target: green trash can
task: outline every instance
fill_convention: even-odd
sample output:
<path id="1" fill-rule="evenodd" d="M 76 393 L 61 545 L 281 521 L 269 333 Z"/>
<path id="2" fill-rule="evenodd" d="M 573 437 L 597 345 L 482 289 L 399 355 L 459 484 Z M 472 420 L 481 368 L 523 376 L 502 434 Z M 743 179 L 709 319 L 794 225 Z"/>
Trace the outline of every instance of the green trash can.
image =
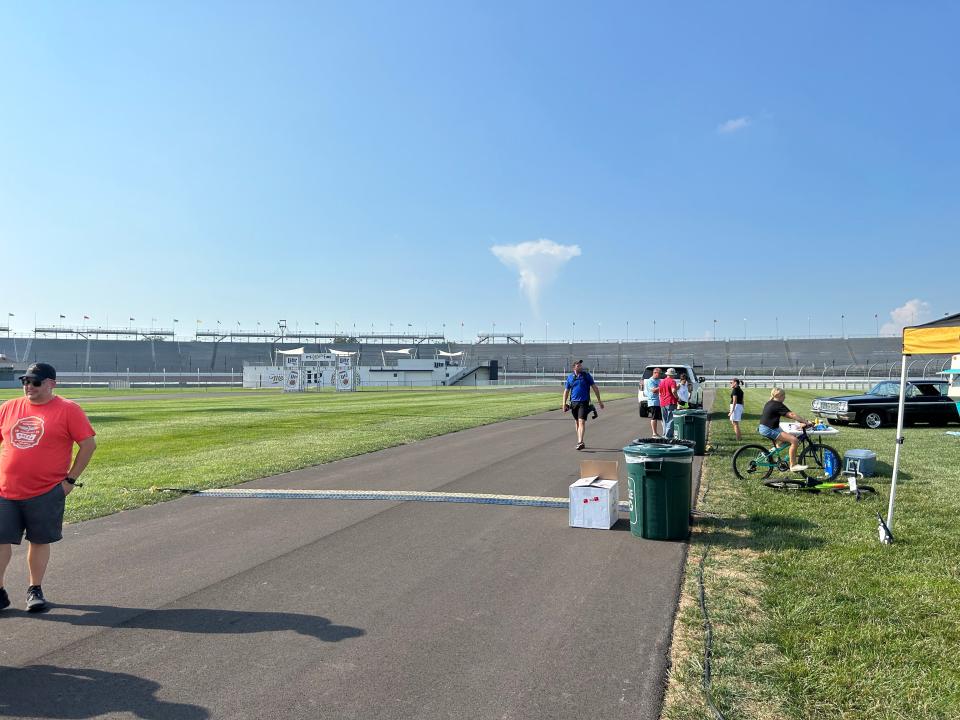
<path id="1" fill-rule="evenodd" d="M 694 451 L 696 455 L 704 455 L 706 451 L 707 439 L 707 422 L 708 414 L 705 410 L 697 409 L 678 410 L 675 414 L 675 426 L 676 438 L 693 441 L 695 445 Z"/>
<path id="2" fill-rule="evenodd" d="M 627 465 L 631 533 L 638 537 L 657 540 L 684 540 L 689 535 L 693 449 L 680 444 L 649 444 L 629 445 L 623 449 Z"/>
<path id="3" fill-rule="evenodd" d="M 686 414 L 687 410 L 683 409 L 678 409 L 674 411 L 673 428 L 673 437 L 679 439 L 685 439 L 684 433 L 686 432 L 685 427 L 687 420 Z"/>

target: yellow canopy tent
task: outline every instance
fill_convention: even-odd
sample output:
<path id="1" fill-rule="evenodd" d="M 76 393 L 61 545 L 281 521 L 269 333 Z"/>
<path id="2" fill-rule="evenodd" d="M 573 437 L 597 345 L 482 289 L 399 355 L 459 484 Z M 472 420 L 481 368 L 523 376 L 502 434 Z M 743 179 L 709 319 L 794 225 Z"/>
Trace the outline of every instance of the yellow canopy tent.
<path id="1" fill-rule="evenodd" d="M 886 522 L 880 521 L 880 538 L 882 542 L 888 543 L 892 542 L 892 532 L 894 508 L 901 450 L 904 440 L 903 436 L 904 410 L 907 375 L 907 357 L 914 355 L 939 354 L 960 354 L 960 314 L 954 314 L 929 323 L 904 328 L 902 339 L 902 365 L 898 411 L 895 453 L 888 511 Z"/>

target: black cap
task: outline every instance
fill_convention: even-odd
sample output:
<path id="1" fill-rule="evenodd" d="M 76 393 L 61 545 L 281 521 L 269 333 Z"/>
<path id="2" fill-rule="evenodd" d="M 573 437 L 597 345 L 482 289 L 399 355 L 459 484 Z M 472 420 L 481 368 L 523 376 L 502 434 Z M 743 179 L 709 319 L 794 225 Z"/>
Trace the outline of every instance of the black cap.
<path id="1" fill-rule="evenodd" d="M 580 359 L 574 362 L 576 363 L 573 364 L 583 364 L 583 360 L 581 359 Z"/>
<path id="2" fill-rule="evenodd" d="M 49 379 L 56 380 L 56 371 L 54 367 L 47 363 L 40 362 L 32 364 L 27 370 L 26 375 L 20 376 L 19 380 L 30 379 L 40 380 Z"/>

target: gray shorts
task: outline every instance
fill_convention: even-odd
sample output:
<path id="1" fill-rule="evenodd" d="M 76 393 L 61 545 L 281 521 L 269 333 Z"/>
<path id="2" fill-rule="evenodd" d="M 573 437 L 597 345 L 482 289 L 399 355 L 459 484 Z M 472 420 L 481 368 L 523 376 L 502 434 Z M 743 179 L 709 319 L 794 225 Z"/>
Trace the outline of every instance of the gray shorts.
<path id="1" fill-rule="evenodd" d="M 65 501 L 65 495 L 62 485 L 58 483 L 48 492 L 35 497 L 21 500 L 0 499 L 0 544 L 20 544 L 25 533 L 28 541 L 39 544 L 48 544 L 61 540 Z"/>

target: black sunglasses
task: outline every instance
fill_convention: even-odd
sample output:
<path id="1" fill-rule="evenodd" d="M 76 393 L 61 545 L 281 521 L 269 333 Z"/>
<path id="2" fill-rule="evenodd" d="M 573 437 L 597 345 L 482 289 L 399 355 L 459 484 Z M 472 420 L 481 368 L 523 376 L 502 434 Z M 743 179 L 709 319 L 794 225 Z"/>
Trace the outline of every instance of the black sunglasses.
<path id="1" fill-rule="evenodd" d="M 22 378 L 21 381 L 22 385 L 25 386 L 31 384 L 35 387 L 41 387 L 43 380 L 32 379 L 26 378 Z"/>

